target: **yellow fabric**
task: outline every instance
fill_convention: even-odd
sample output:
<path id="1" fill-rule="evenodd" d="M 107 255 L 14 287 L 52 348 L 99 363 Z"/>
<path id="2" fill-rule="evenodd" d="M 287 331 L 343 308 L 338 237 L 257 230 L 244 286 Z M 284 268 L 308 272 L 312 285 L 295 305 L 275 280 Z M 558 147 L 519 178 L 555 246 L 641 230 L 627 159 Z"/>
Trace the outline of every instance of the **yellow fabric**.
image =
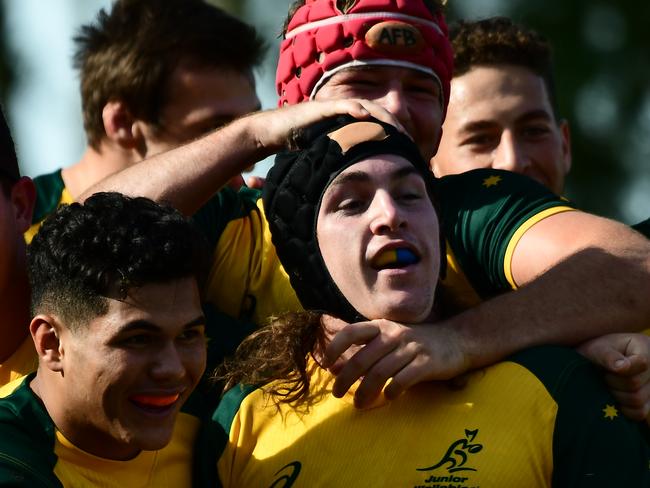
<path id="1" fill-rule="evenodd" d="M 23 375 L 1 386 L 0 387 L 0 399 L 8 396 L 12 393 L 19 387 L 20 387 L 25 378 Z"/>
<path id="2" fill-rule="evenodd" d="M 262 324 L 271 315 L 275 315 L 288 311 L 303 310 L 291 286 L 287 273 L 282 268 L 271 240 L 270 231 L 265 217 L 261 199 L 258 199 L 256 212 L 250 212 L 247 216 L 231 221 L 224 230 L 215 249 L 207 287 L 208 300 L 216 305 L 219 310 L 234 317 L 250 319 L 257 324 Z"/>
<path id="3" fill-rule="evenodd" d="M 512 362 L 505 362 L 472 374 L 467 387 L 453 391 L 441 383 L 416 385 L 393 402 L 381 402 L 369 410 L 359 411 L 353 407 L 350 395 L 338 400 L 330 394 L 333 379 L 329 373 L 312 365 L 312 401 L 309 407 L 295 410 L 284 404 L 275 405 L 259 388 L 245 398 L 233 420 L 228 444 L 217 465 L 224 487 L 280 486 L 305 487 L 346 487 L 350 486 L 423 487 L 447 486 L 496 487 L 550 487 L 553 467 L 553 432 L 557 406 L 539 380 L 526 369 Z M 297 472 L 294 485 L 287 480 Z M 282 476 L 287 484 L 276 483 Z"/>
<path id="4" fill-rule="evenodd" d="M 28 230 L 24 234 L 25 241 L 29 244 L 40 228 L 40 227 L 45 219 L 45 218 L 36 223 L 32 224 Z M 57 207 L 65 204 L 69 204 L 74 202 L 74 200 L 66 188 L 64 188 L 61 194 L 61 196 Z"/>
<path id="5" fill-rule="evenodd" d="M 462 311 L 478 305 L 482 300 L 470 283 L 457 260 L 449 243 L 447 242 L 446 249 L 447 263 L 446 276 L 441 282 L 444 294 L 444 299 L 445 309 L 449 313 Z"/>
<path id="6" fill-rule="evenodd" d="M 0 365 L 0 386 L 4 385 L 22 377 L 30 372 L 35 371 L 38 365 L 38 359 L 31 336 L 29 333 L 27 337 L 10 358 Z"/>
<path id="7" fill-rule="evenodd" d="M 535 215 L 522 224 L 513 235 L 508 244 L 504 259 L 504 271 L 506 279 L 510 284 L 513 290 L 518 288 L 516 283 L 512 274 L 512 258 L 516 247 L 523 235 L 534 225 L 544 219 L 552 215 L 568 211 L 575 211 L 575 208 L 561 206 L 557 206 L 543 211 Z"/>
<path id="8" fill-rule="evenodd" d="M 158 451 L 144 451 L 135 458 L 127 461 L 117 461 L 100 458 L 77 448 L 64 437 L 62 433 L 57 431 L 54 451 L 59 459 L 53 471 L 64 487 L 85 488 L 136 488 L 140 487 L 163 488 L 179 488 L 191 486 L 192 448 L 200 424 L 197 418 L 181 413 L 177 419 L 172 439 L 168 446 Z"/>

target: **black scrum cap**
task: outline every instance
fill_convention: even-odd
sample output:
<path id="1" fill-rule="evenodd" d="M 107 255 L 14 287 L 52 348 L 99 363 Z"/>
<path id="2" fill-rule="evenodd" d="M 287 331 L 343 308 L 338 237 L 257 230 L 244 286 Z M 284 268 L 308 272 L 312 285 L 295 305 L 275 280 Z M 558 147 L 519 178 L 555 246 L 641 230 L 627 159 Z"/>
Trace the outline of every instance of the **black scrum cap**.
<path id="1" fill-rule="evenodd" d="M 399 155 L 411 162 L 425 180 L 430 196 L 432 192 L 433 177 L 426 162 L 422 158 L 416 145 L 407 137 L 392 126 L 373 119 L 361 121 L 348 116 L 341 116 L 312 126 L 302 134 L 300 150 L 278 154 L 272 169 L 268 173 L 264 189 L 264 207 L 272 234 L 272 240 L 282 264 L 289 275 L 292 286 L 305 309 L 324 311 L 348 321 L 364 320 L 362 316 L 353 308 L 334 283 L 324 263 L 317 240 L 316 227 L 320 204 L 325 191 L 334 178 L 351 165 L 367 158 L 383 154 Z"/>

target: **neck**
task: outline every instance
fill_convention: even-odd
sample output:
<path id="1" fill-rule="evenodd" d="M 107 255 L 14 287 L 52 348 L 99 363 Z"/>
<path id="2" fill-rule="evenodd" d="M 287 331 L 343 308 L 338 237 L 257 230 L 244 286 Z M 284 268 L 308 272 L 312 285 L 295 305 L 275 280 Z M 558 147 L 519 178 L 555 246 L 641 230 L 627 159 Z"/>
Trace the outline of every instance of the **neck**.
<path id="1" fill-rule="evenodd" d="M 57 430 L 61 432 L 65 438 L 77 448 L 98 457 L 112 460 L 125 461 L 135 458 L 141 451 L 128 445 L 121 443 L 93 424 L 93 412 L 79 407 L 77 400 L 84 397 L 78 391 L 70 392 L 63 373 L 52 371 L 40 363 L 37 374 L 30 384 L 31 389 L 42 401 Z"/>
<path id="2" fill-rule="evenodd" d="M 0 364 L 11 357 L 25 340 L 29 334 L 30 310 L 30 290 L 27 277 L 24 248 L 20 256 L 22 266 L 16 266 L 0 290 L 0 310 L 2 310 L 3 316 L 0 322 L 0 328 L 2 340 L 0 340 Z"/>
<path id="3" fill-rule="evenodd" d="M 71 166 L 62 170 L 62 177 L 66 188 L 71 195 L 75 200 L 89 188 L 112 174 L 131 166 L 141 160 L 138 154 L 133 150 L 126 149 L 106 141 L 102 141 L 98 150 L 88 145 L 82 157 L 78 162 Z"/>

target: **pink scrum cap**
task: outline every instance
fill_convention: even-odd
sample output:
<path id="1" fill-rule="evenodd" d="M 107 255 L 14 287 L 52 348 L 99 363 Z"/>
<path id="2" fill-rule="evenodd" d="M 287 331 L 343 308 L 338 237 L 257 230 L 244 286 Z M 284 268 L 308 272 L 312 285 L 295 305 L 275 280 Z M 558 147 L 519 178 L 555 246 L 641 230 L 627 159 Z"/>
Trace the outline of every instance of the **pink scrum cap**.
<path id="1" fill-rule="evenodd" d="M 306 4 L 296 11 L 287 27 L 287 32 L 281 46 L 276 78 L 276 84 L 280 106 L 299 103 L 313 98 L 317 91 L 333 74 L 348 67 L 374 65 L 406 67 L 430 74 L 437 79 L 441 87 L 443 110 L 445 110 L 449 99 L 450 80 L 453 72 L 453 57 L 446 24 L 442 13 L 432 15 L 422 0 L 359 0 L 345 13 L 337 9 L 337 0 L 306 0 Z"/>

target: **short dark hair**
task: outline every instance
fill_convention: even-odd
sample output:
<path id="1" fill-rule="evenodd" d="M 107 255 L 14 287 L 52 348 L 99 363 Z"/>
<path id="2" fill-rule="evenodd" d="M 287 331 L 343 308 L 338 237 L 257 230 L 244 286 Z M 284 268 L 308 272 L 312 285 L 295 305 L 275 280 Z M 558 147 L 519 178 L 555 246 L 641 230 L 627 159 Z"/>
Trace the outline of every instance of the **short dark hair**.
<path id="1" fill-rule="evenodd" d="M 57 313 L 71 329 L 77 329 L 89 320 L 107 312 L 109 298 L 124 299 L 132 289 L 151 283 L 159 283 L 194 276 L 201 284 L 208 257 L 206 241 L 186 218 L 170 206 L 162 206 L 146 198 L 130 198 L 117 193 L 98 193 L 88 198 L 84 204 L 76 203 L 61 207 L 46 219 L 28 248 L 28 268 L 32 293 L 32 313 Z"/>
<path id="2" fill-rule="evenodd" d="M 76 45 L 74 64 L 80 73 L 84 125 L 89 144 L 96 148 L 105 134 L 102 116 L 103 107 L 111 100 L 122 100 L 136 118 L 158 125 L 160 110 L 165 104 L 167 82 L 173 70 L 181 60 L 188 60 L 200 67 L 224 67 L 252 76 L 252 69 L 262 61 L 265 50 L 264 42 L 255 29 L 219 8 L 200 0 L 117 0 L 110 11 L 100 10 L 95 23 L 83 26 L 74 40 Z"/>
<path id="3" fill-rule="evenodd" d="M 556 91 L 553 62 L 552 49 L 548 41 L 540 34 L 535 31 L 516 24 L 511 19 L 504 17 L 492 17 L 476 21 L 460 21 L 450 26 L 450 38 L 454 55 L 454 77 L 462 76 L 476 66 L 511 65 L 527 68 L 543 80 L 546 88 L 555 117 L 558 116 Z"/>
<path id="4" fill-rule="evenodd" d="M 298 9 L 306 4 L 306 0 L 296 0 L 289 6 L 288 14 L 283 27 L 283 35 L 287 33 L 287 28 L 291 20 Z M 446 3 L 446 0 L 423 0 L 424 4 L 429 10 L 434 15 L 442 11 Z M 342 12 L 346 12 L 353 7 L 358 0 L 337 0 L 336 3 L 338 9 Z"/>
<path id="5" fill-rule="evenodd" d="M 15 146 L 10 130 L 4 115 L 4 110 L 0 105 L 0 189 L 8 196 L 14 183 L 20 179 L 20 175 Z"/>

